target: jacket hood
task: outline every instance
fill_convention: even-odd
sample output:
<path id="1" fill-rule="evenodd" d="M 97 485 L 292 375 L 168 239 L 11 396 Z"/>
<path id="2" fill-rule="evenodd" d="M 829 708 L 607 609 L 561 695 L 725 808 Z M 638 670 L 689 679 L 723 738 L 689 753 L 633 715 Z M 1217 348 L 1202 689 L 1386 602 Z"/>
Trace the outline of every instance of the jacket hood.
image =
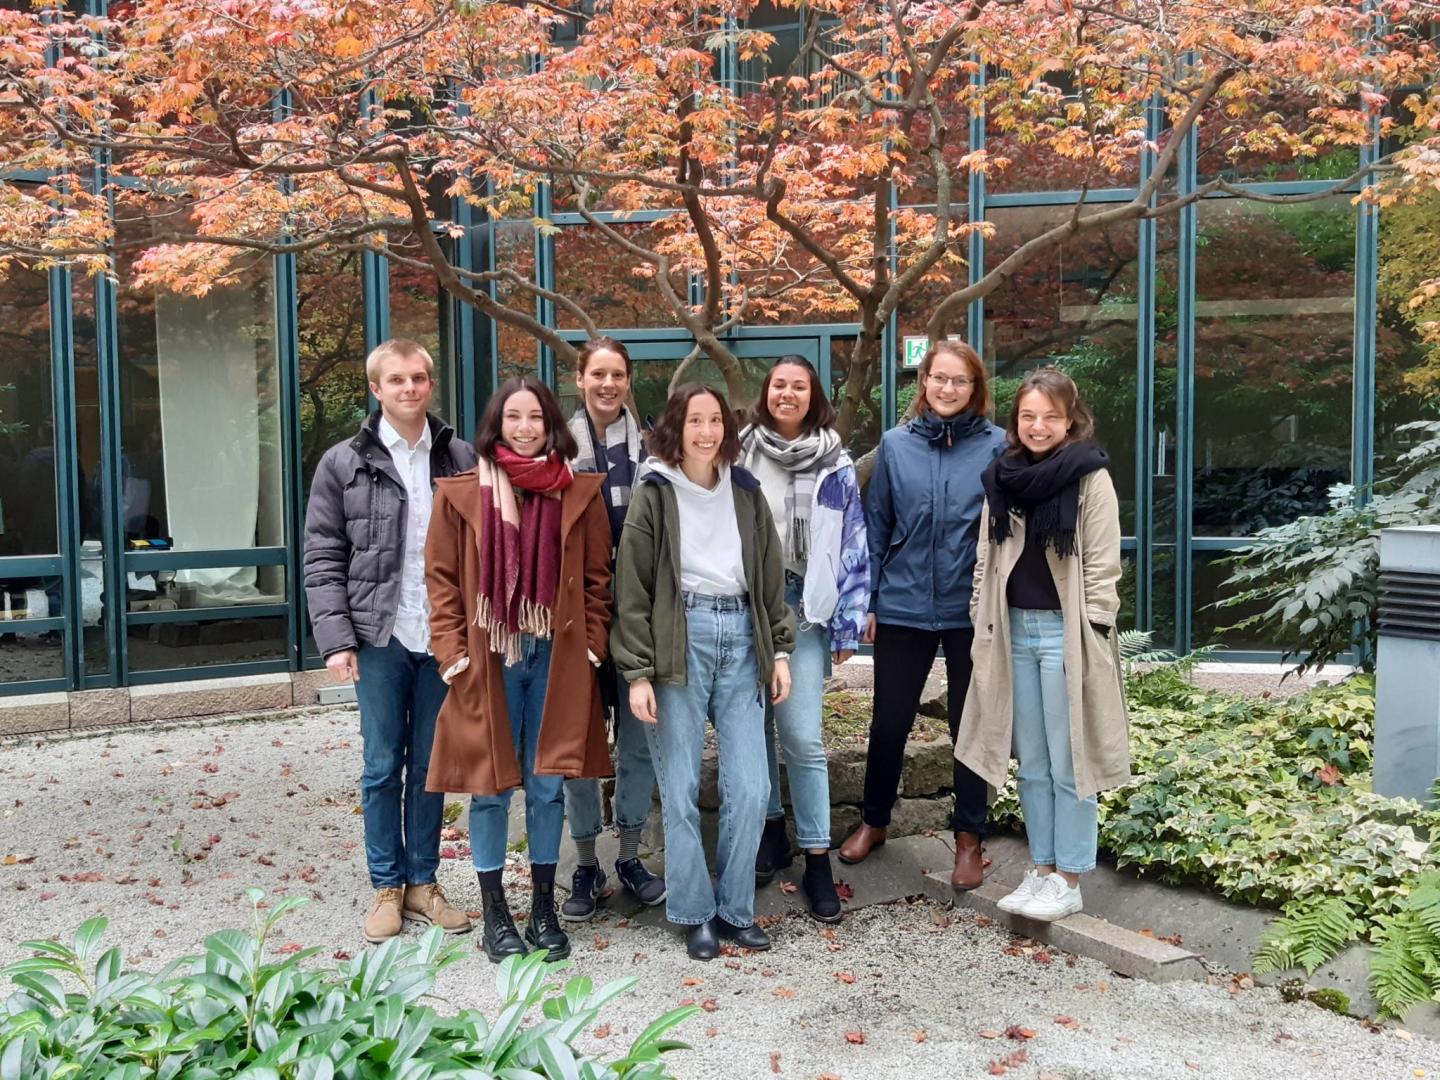
<path id="1" fill-rule="evenodd" d="M 928 409 L 909 423 L 910 429 L 933 445 L 953 446 L 955 442 L 989 430 L 992 426 L 985 416 L 967 409 L 950 418 L 944 420 Z"/>
<path id="2" fill-rule="evenodd" d="M 652 455 L 642 463 L 638 483 L 654 483 L 658 485 L 671 485 L 682 486 L 701 495 L 712 496 L 722 489 L 721 484 L 717 484 L 715 489 L 707 489 L 693 483 L 678 466 L 672 466 Z M 759 480 L 748 470 L 738 465 L 721 467 L 721 481 L 728 476 L 732 483 L 744 490 L 755 491 L 760 489 Z"/>

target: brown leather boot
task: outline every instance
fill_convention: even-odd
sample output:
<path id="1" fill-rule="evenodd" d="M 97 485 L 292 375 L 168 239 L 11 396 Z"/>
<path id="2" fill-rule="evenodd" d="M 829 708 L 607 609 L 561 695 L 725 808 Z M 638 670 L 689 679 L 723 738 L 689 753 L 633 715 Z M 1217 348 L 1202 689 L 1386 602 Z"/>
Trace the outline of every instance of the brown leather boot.
<path id="1" fill-rule="evenodd" d="M 977 834 L 965 832 L 955 833 L 955 861 L 951 879 L 952 886 L 957 890 L 968 891 L 977 888 L 983 881 L 984 862 L 980 838 Z"/>
<path id="2" fill-rule="evenodd" d="M 874 849 L 884 845 L 888 831 L 886 827 L 875 827 L 862 822 L 858 828 L 842 843 L 837 853 L 841 861 L 847 864 L 856 864 L 865 860 Z"/>

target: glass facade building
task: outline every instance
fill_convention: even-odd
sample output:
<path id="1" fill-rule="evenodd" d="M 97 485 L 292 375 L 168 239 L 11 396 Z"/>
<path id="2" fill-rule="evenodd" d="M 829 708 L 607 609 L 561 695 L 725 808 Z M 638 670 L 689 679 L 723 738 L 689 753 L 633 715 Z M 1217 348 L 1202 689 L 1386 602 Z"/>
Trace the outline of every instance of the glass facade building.
<path id="1" fill-rule="evenodd" d="M 419 339 L 435 355 L 440 383 L 435 409 L 469 438 L 491 387 L 510 374 L 538 373 L 575 406 L 574 375 L 533 339 L 443 295 L 433 278 L 371 255 L 313 253 L 257 258 L 242 280 L 195 299 L 139 288 L 124 257 L 110 280 L 10 268 L 0 280 L 0 627 L 0 694 L 82 689 L 322 667 L 309 635 L 302 580 L 303 512 L 313 469 L 327 446 L 354 433 L 370 404 L 362 365 L 368 349 L 392 335 Z M 1099 438 L 1111 452 L 1125 530 L 1124 624 L 1153 630 L 1155 645 L 1183 650 L 1217 642 L 1241 659 L 1275 656 L 1284 644 L 1227 628 L 1239 615 L 1212 608 L 1226 574 L 1224 556 L 1260 529 L 1324 510 L 1332 484 L 1369 482 L 1379 461 L 1403 448 L 1395 429 L 1434 410 L 1403 378 L 1426 354 L 1401 312 L 1407 296 L 1392 274 L 1389 235 L 1413 234 L 1433 207 L 1377 211 L 1342 196 L 1287 206 L 1217 195 L 1170 216 L 1090 234 L 1033 263 L 970 310 L 957 328 L 984 356 L 1002 409 L 1027 370 L 1055 362 L 1073 373 L 1097 413 Z M 488 221 L 460 203 L 448 207 L 452 258 L 469 269 L 505 266 L 575 299 L 634 355 L 639 409 L 657 415 L 671 374 L 692 346 L 647 282 L 575 212 L 559 185 L 538 195 L 534 212 L 560 228 L 542 237 L 528 217 Z M 975 234 L 953 281 L 926 283 L 890 319 L 884 356 L 849 444 L 863 454 L 909 404 L 915 377 L 901 363 L 903 337 L 919 334 L 946 288 L 976 280 L 1022 242 L 1071 215 L 1082 194 L 1068 185 L 1065 164 L 1007 146 L 1012 165 L 992 178 L 970 178 L 964 215 L 995 225 L 989 240 Z M 1235 162 L 1198 131 L 1183 148 L 1180 191 L 1221 173 L 1260 194 L 1315 194 L 1353 171 L 1361 155 Z M 772 358 L 797 353 L 813 361 L 834 394 L 845 386 L 854 323 L 748 324 L 727 337 L 755 389 Z M 571 341 L 584 337 L 565 313 L 494 284 L 497 300 L 533 312 Z M 723 57 L 741 86 L 766 75 L 765 65 Z M 1097 205 L 1133 199 L 1135 186 L 1086 191 L 1084 201 Z M 971 150 L 1003 141 L 977 118 L 964 133 Z M 798 26 L 777 22 L 775 67 L 798 39 Z M 925 205 L 924 177 L 893 196 L 897 205 Z M 623 227 L 644 235 L 654 216 L 629 214 Z M 1141 155 L 1126 183 L 1141 184 L 1150 160 Z"/>

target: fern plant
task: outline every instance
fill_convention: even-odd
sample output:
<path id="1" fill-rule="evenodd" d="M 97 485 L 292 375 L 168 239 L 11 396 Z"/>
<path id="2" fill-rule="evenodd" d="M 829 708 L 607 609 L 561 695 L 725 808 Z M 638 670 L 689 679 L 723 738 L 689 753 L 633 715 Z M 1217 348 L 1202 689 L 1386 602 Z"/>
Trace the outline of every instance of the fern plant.
<path id="1" fill-rule="evenodd" d="M 1308 976 L 1358 938 L 1363 926 L 1346 900 L 1336 897 L 1330 897 L 1318 902 L 1298 902 L 1287 906 L 1282 917 L 1274 922 L 1261 936 L 1253 964 L 1256 974 L 1301 967 Z"/>
<path id="2" fill-rule="evenodd" d="M 1373 666 L 1379 571 L 1379 534 L 1384 528 L 1440 522 L 1440 421 L 1418 421 L 1397 428 L 1418 441 L 1396 460 L 1392 469 L 1369 490 L 1342 483 L 1330 489 L 1330 511 L 1262 531 L 1228 560 L 1234 567 L 1225 585 L 1233 591 L 1210 606 L 1221 608 L 1260 608 L 1228 628 L 1270 635 L 1286 642 L 1286 659 L 1298 658 L 1296 672 L 1316 669 L 1355 651 L 1366 670 Z"/>
<path id="3" fill-rule="evenodd" d="M 1377 947 L 1371 963 L 1370 984 L 1373 995 L 1385 1012 L 1398 1017 L 1403 1015 L 1412 1005 L 1427 1001 L 1440 1002 L 1440 873 L 1431 873 L 1422 876 L 1399 912 L 1393 916 L 1382 918 L 1374 935 Z"/>

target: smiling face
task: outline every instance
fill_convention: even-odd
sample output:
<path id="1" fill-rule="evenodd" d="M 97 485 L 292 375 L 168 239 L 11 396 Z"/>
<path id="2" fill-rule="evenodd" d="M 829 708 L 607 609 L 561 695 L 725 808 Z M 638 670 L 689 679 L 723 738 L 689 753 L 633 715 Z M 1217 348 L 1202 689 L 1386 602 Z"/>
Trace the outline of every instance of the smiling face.
<path id="1" fill-rule="evenodd" d="M 974 374 L 966 360 L 952 352 L 940 350 L 933 358 L 925 378 L 924 394 L 929 409 L 942 419 L 948 419 L 960 414 L 969 404 L 973 395 Z"/>
<path id="2" fill-rule="evenodd" d="M 777 433 L 788 440 L 799 436 L 804 422 L 809 413 L 812 393 L 810 372 L 798 364 L 779 364 L 771 372 L 768 383 L 766 403 Z"/>
<path id="3" fill-rule="evenodd" d="M 1057 448 L 1068 434 L 1070 427 L 1070 419 L 1063 406 L 1041 390 L 1032 388 L 1020 397 L 1016 410 L 1017 432 L 1022 445 L 1033 455 L 1042 457 Z"/>
<path id="4" fill-rule="evenodd" d="M 397 428 L 405 428 L 422 421 L 433 397 L 434 385 L 430 363 L 423 357 L 415 355 L 389 355 L 380 360 L 376 380 L 369 382 L 369 388 L 387 419 Z"/>
<path id="5" fill-rule="evenodd" d="M 602 430 L 617 419 L 630 391 L 631 381 L 624 358 L 613 350 L 601 348 L 589 355 L 583 371 L 577 372 L 576 380 L 586 408 L 596 426 Z"/>
<path id="6" fill-rule="evenodd" d="M 501 418 L 500 439 L 514 452 L 525 457 L 536 457 L 544 452 L 548 436 L 540 403 L 535 394 L 528 390 L 520 390 L 510 396 L 505 402 Z"/>
<path id="7" fill-rule="evenodd" d="M 687 467 L 713 467 L 725 436 L 724 416 L 720 402 L 712 394 L 702 393 L 691 398 L 688 404 L 682 438 L 682 464 Z"/>

